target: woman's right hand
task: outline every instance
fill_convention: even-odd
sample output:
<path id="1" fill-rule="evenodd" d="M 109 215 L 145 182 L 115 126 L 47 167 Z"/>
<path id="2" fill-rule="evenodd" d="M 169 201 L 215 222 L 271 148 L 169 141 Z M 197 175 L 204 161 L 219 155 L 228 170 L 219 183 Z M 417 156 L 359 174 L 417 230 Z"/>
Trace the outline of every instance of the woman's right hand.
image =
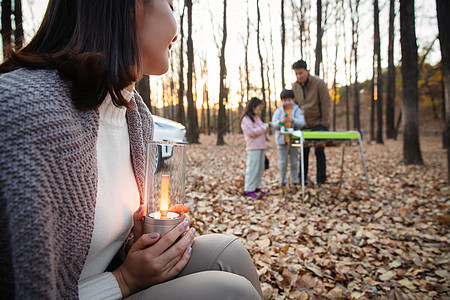
<path id="1" fill-rule="evenodd" d="M 189 229 L 189 219 L 187 215 L 183 222 L 182 222 L 160 239 L 159 233 L 144 234 L 133 244 L 123 264 L 116 270 L 113 273 L 117 280 L 122 293 L 122 297 L 124 298 L 136 292 L 149 287 L 153 285 L 167 281 L 178 275 L 188 262 L 191 254 L 194 237 L 195 229 Z M 177 240 L 181 235 L 181 239 Z"/>

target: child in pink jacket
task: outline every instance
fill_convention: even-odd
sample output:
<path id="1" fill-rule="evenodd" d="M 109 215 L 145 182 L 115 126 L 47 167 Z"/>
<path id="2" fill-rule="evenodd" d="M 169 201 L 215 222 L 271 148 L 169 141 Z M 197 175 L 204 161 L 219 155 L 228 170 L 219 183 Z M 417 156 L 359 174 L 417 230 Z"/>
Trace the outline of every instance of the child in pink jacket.
<path id="1" fill-rule="evenodd" d="M 256 199 L 267 193 L 261 190 L 261 181 L 264 170 L 266 142 L 265 135 L 270 131 L 270 127 L 263 123 L 259 117 L 264 106 L 263 101 L 255 97 L 253 97 L 248 103 L 241 117 L 241 126 L 246 142 L 247 157 L 245 177 L 244 196 L 250 197 Z"/>

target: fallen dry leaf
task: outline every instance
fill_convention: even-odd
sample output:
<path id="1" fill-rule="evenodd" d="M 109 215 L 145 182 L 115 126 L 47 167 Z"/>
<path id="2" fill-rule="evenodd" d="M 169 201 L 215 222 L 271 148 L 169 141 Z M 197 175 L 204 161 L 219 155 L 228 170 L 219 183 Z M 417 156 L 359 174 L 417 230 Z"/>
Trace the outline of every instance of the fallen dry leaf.
<path id="1" fill-rule="evenodd" d="M 450 188 L 445 181 L 447 168 L 442 165 L 446 154 L 440 137 L 421 137 L 421 149 L 425 164 L 421 166 L 406 166 L 402 164 L 402 141 L 385 140 L 385 145 L 363 143 L 370 183 L 370 196 L 367 190 L 358 147 L 346 147 L 342 182 L 339 186 L 341 155 L 341 148 L 326 148 L 328 182 L 322 186 L 311 184 L 306 187 L 304 201 L 301 196 L 301 189 L 281 188 L 278 181 L 278 153 L 271 135 L 266 152 L 271 162 L 271 167 L 263 173 L 262 188 L 270 192 L 261 199 L 255 200 L 243 197 L 243 188 L 245 177 L 245 143 L 242 135 L 230 134 L 225 136 L 226 146 L 216 146 L 216 136 L 201 136 L 200 145 L 189 145 L 186 182 L 186 203 L 189 207 L 193 226 L 200 234 L 219 233 L 236 235 L 248 250 L 255 264 L 262 286 L 265 299 L 322 299 L 338 297 L 346 299 L 444 299 L 449 297 L 450 243 L 449 217 L 450 213 Z M 315 180 L 315 159 L 312 153 L 310 159 L 310 179 Z"/>

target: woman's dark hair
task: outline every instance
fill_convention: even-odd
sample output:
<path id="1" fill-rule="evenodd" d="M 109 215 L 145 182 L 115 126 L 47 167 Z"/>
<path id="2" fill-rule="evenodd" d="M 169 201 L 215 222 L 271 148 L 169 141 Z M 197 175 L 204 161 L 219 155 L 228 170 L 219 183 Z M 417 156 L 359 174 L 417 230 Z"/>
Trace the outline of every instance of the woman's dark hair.
<path id="1" fill-rule="evenodd" d="M 255 122 L 254 117 L 255 115 L 252 109 L 264 103 L 263 101 L 258 98 L 254 97 L 247 102 L 247 105 L 244 111 L 241 116 L 240 121 L 241 123 L 244 116 L 248 116 L 251 120 L 253 122 Z"/>
<path id="2" fill-rule="evenodd" d="M 98 107 L 109 92 L 115 105 L 130 107 L 128 103 L 121 94 L 121 90 L 137 80 L 138 75 L 137 71 L 140 65 L 136 33 L 136 0 L 50 0 L 43 20 L 38 31 L 28 45 L 16 53 L 10 52 L 6 60 L 0 67 L 0 73 L 5 73 L 19 68 L 40 69 L 57 69 L 62 79 L 71 82 L 71 90 L 72 100 L 75 106 L 80 109 L 90 109 Z"/>

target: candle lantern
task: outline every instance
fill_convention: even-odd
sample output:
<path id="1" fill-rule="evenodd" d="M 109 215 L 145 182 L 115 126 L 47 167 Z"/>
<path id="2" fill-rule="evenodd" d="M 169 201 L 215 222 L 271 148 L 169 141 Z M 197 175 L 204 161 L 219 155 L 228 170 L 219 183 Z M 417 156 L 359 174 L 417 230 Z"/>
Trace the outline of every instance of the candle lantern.
<path id="1" fill-rule="evenodd" d="M 162 237 L 184 219 L 184 214 L 187 210 L 187 206 L 184 206 L 185 194 L 185 175 L 186 153 L 186 145 L 182 143 L 153 141 L 148 144 L 147 150 L 144 197 L 144 206 L 146 209 L 144 227 L 144 233 L 148 233 L 159 232 Z"/>

